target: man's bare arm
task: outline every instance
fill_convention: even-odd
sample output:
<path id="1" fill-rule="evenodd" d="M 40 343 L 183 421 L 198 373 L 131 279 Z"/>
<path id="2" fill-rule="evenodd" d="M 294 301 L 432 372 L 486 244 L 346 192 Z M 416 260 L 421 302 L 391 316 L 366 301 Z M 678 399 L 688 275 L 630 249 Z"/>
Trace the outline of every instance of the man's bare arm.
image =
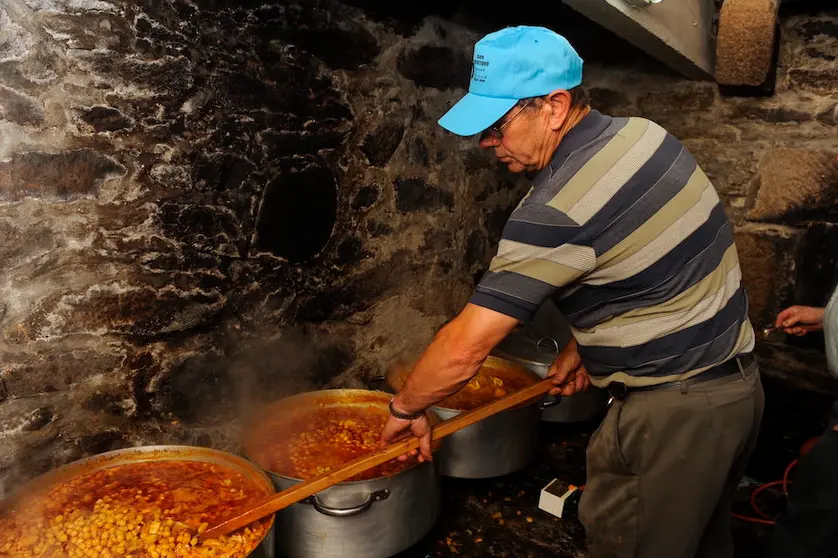
<path id="1" fill-rule="evenodd" d="M 458 316 L 440 330 L 415 365 L 404 386 L 393 403 L 395 408 L 406 413 L 419 412 L 439 402 L 460 389 L 477 373 L 494 346 L 510 333 L 519 322 L 514 318 L 480 306 L 468 304 Z"/>

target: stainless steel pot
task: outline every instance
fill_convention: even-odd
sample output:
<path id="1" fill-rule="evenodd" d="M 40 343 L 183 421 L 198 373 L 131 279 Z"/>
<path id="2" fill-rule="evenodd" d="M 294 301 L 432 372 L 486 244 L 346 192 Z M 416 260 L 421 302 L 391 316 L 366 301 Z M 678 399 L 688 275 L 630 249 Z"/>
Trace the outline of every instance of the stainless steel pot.
<path id="1" fill-rule="evenodd" d="M 556 402 L 543 399 L 535 399 L 527 404 L 496 414 L 463 429 L 449 436 L 438 453 L 440 472 L 444 476 L 475 479 L 499 477 L 520 470 L 534 459 L 538 446 L 538 427 L 543 409 Z M 505 359 L 489 356 L 483 366 L 513 368 L 519 373 L 532 376 L 534 382 L 539 379 L 533 372 Z M 403 381 L 400 377 L 409 366 L 392 366 L 385 377 L 387 391 L 393 392 L 402 385 Z M 446 420 L 459 414 L 463 411 L 442 406 L 435 406 L 431 408 L 441 419 Z"/>
<path id="2" fill-rule="evenodd" d="M 530 370 L 542 378 L 546 377 L 552 364 L 561 349 L 557 341 L 549 337 L 534 339 L 525 333 L 523 329 L 519 328 L 511 333 L 494 348 L 493 354 L 516 363 Z M 590 420 L 601 415 L 606 411 L 608 395 L 605 390 L 591 386 L 586 391 L 559 398 L 542 413 L 542 420 L 555 423 L 569 423 Z"/>
<path id="3" fill-rule="evenodd" d="M 433 462 L 414 465 L 391 476 L 365 480 L 339 483 L 277 513 L 278 553 L 284 558 L 385 558 L 401 552 L 416 543 L 428 533 L 438 518 L 440 497 L 438 472 Z M 386 409 L 389 398 L 387 394 L 373 391 L 348 389 L 311 392 L 284 398 L 262 411 L 266 417 L 274 417 L 293 408 L 316 406 L 374 405 Z M 267 470 L 277 489 L 284 490 L 302 481 Z M 245 440 L 245 451 L 249 454 L 250 443 Z M 433 423 L 440 422 L 436 416 L 430 416 Z M 358 395 L 363 395 L 362 402 L 354 401 Z"/>
<path id="4" fill-rule="evenodd" d="M 235 470 L 264 489 L 266 498 L 275 493 L 271 480 L 256 466 L 242 458 L 222 451 L 207 448 L 175 445 L 159 445 L 157 446 L 145 446 L 112 451 L 76 461 L 55 469 L 30 481 L 9 498 L 0 504 L 0 512 L 36 494 L 81 475 L 121 465 L 153 461 L 194 461 L 212 463 Z M 265 558 L 273 558 L 275 554 L 275 529 L 274 518 L 271 518 L 270 527 L 257 548 L 247 556 Z"/>

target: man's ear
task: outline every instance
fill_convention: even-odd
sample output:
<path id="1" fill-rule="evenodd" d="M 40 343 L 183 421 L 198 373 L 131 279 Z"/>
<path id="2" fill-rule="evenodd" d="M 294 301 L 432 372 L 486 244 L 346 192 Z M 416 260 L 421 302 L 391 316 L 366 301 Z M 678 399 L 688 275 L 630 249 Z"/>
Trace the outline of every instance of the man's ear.
<path id="1" fill-rule="evenodd" d="M 550 128 L 555 131 L 560 130 L 566 120 L 571 108 L 571 94 L 566 90 L 555 90 L 547 96 L 547 100 L 551 108 L 550 124 Z"/>

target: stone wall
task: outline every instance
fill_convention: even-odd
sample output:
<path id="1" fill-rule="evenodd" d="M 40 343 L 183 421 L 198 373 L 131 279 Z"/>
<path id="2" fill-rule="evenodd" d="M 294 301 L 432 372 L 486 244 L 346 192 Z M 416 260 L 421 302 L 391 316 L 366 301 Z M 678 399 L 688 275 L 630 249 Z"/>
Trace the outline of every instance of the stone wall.
<path id="1" fill-rule="evenodd" d="M 816 191 L 817 210 L 771 214 L 771 222 L 748 220 L 777 148 L 836 152 L 838 10 L 785 15 L 782 64 L 778 93 L 772 99 L 722 99 L 713 83 L 687 82 L 565 9 L 543 14 L 523 3 L 516 15 L 472 1 L 411 3 L 365 0 L 261 3 L 217 0 L 5 0 L 0 7 L 0 264 L 4 269 L 0 294 L 0 496 L 21 480 L 87 454 L 135 444 L 178 442 L 235 449 L 235 416 L 252 402 L 325 386 L 359 386 L 397 353 L 419 347 L 462 307 L 492 254 L 505 219 L 526 190 L 527 180 L 497 168 L 473 141 L 447 134 L 434 123 L 467 84 L 471 46 L 482 33 L 508 23 L 541 23 L 567 33 L 589 62 L 586 79 L 598 108 L 613 114 L 638 114 L 653 118 L 684 140 L 713 179 L 736 221 L 755 323 L 761 325 L 790 300 L 817 302 L 825 295 L 834 265 L 831 197 Z M 800 369 L 814 386 L 830 388 L 820 373 L 823 353 L 811 346 L 761 345 L 778 374 Z"/>
<path id="2" fill-rule="evenodd" d="M 447 135 L 435 123 L 468 78 L 472 37 L 441 21 L 414 21 L 406 29 L 367 19 L 359 9 L 334 2 L 289 3 L 71 0 L 5 0 L 0 8 L 0 266 L 0 477 L 0 496 L 18 480 L 87 454 L 133 444 L 172 442 L 235 447 L 235 432 L 229 420 L 251 402 L 329 385 L 356 386 L 400 351 L 420 347 L 464 305 L 507 216 L 526 190 L 527 181 L 496 169 L 473 142 Z"/>

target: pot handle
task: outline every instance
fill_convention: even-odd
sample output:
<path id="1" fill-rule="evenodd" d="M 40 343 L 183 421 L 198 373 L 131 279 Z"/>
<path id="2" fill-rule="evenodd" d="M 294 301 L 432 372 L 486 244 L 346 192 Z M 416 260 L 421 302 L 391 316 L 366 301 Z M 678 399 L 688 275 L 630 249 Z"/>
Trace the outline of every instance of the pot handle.
<path id="1" fill-rule="evenodd" d="M 540 404 L 540 408 L 542 411 L 549 408 L 557 405 L 561 402 L 562 396 L 546 396 L 541 400 Z"/>
<path id="2" fill-rule="evenodd" d="M 545 396 L 540 403 L 541 411 L 557 405 L 561 402 L 561 396 Z M 543 343 L 548 342 L 553 346 L 556 356 L 561 352 L 559 345 L 556 339 L 549 336 L 545 336 L 538 339 L 535 346 L 541 346 Z"/>
<path id="3" fill-rule="evenodd" d="M 555 351 L 556 357 L 562 351 L 557 340 L 549 336 L 545 336 L 537 339 L 536 346 L 541 346 L 545 342 L 549 342 L 553 347 Z"/>
<path id="4" fill-rule="evenodd" d="M 349 517 L 360 514 L 368 510 L 375 502 L 388 499 L 390 495 L 389 489 L 385 489 L 376 492 L 370 493 L 362 504 L 348 508 L 335 508 L 327 506 L 320 501 L 316 494 L 302 501 L 310 504 L 320 513 L 332 517 Z"/>

